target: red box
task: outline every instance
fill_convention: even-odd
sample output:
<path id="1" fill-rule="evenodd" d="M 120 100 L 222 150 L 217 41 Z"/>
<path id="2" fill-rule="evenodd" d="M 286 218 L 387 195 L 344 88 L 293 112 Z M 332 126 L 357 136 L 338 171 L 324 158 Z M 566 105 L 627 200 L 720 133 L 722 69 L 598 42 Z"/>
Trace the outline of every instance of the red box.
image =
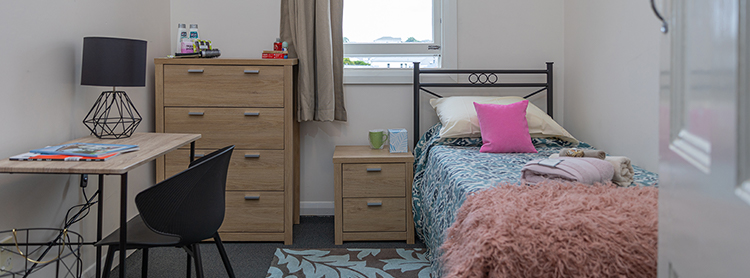
<path id="1" fill-rule="evenodd" d="M 289 54 L 281 53 L 263 53 L 262 56 L 263 59 L 287 59 L 288 55 Z"/>

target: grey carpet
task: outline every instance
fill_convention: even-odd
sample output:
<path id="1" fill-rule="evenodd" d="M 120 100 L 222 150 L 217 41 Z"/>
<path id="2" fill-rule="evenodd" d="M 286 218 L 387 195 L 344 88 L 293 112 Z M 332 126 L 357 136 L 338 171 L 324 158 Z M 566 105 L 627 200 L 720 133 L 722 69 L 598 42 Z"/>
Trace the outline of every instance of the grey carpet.
<path id="1" fill-rule="evenodd" d="M 342 245 L 334 245 L 334 217 L 302 216 L 299 225 L 294 226 L 293 245 L 274 242 L 269 243 L 263 242 L 240 243 L 228 242 L 223 243 L 237 278 L 238 277 L 266 277 L 266 272 L 273 258 L 273 255 L 277 248 L 313 249 L 318 248 L 427 248 L 418 238 L 416 244 L 410 245 L 404 241 L 388 242 L 379 241 L 367 242 L 346 242 Z M 186 277 L 186 253 L 181 249 L 166 247 L 149 249 L 148 277 L 168 278 L 173 277 Z M 200 246 L 205 276 L 206 278 L 223 277 L 227 276 L 216 247 L 213 243 L 205 243 Z M 142 251 L 137 251 L 126 260 L 128 278 L 140 277 Z M 114 268 L 111 277 L 115 278 L 119 277 L 119 268 Z M 196 277 L 193 272 L 192 277 Z"/>

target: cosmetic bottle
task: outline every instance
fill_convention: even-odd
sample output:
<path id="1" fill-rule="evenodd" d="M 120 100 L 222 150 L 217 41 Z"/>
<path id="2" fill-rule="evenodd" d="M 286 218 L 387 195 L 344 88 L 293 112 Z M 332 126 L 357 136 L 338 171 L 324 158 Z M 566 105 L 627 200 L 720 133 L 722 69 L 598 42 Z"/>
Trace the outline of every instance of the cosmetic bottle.
<path id="1" fill-rule="evenodd" d="M 191 41 L 192 42 L 199 39 L 198 28 L 198 24 L 190 24 L 189 34 L 189 38 Z"/>
<path id="2" fill-rule="evenodd" d="M 182 43 L 183 39 L 187 39 L 188 35 L 186 27 L 186 24 L 182 23 L 180 23 L 179 25 L 178 23 L 177 37 L 177 41 L 175 53 L 181 53 L 182 51 Z"/>

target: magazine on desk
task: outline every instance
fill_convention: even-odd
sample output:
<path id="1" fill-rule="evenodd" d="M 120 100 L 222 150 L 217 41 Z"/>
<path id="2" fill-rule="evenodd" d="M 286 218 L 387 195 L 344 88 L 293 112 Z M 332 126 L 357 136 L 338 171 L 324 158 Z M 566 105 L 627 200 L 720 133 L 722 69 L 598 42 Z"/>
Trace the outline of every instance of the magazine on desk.
<path id="1" fill-rule="evenodd" d="M 28 152 L 29 153 L 20 154 L 9 158 L 10 160 L 21 161 L 105 161 L 111 158 L 120 154 L 121 153 L 112 153 L 105 155 L 97 157 L 89 157 L 69 155 L 48 155 L 36 153 Z"/>
<path id="2" fill-rule="evenodd" d="M 121 153 L 134 151 L 138 150 L 138 145 L 107 144 L 87 143 L 71 143 L 62 145 L 46 147 L 29 151 L 30 153 L 34 153 L 48 155 L 64 155 L 86 157 L 100 157 L 115 153 Z"/>

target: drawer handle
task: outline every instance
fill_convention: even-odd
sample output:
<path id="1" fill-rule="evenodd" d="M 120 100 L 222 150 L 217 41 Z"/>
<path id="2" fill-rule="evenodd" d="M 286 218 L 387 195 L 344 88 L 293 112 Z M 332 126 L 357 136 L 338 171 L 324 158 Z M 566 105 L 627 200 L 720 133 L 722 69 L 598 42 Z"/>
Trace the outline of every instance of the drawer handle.
<path id="1" fill-rule="evenodd" d="M 260 156 L 260 154 L 245 154 L 244 157 L 247 158 L 259 158 Z"/>
<path id="2" fill-rule="evenodd" d="M 199 158 L 205 156 L 205 154 L 194 154 L 194 158 Z"/>
<path id="3" fill-rule="evenodd" d="M 259 116 L 260 113 L 258 112 L 246 112 L 245 111 L 244 116 Z"/>
<path id="4" fill-rule="evenodd" d="M 188 73 L 202 73 L 205 71 L 202 69 L 188 69 Z"/>
<path id="5" fill-rule="evenodd" d="M 259 200 L 260 198 L 260 196 L 245 196 L 245 198 L 244 196 L 245 200 Z"/>
<path id="6" fill-rule="evenodd" d="M 188 115 L 191 116 L 203 116 L 204 114 L 204 112 L 188 112 Z"/>
<path id="7" fill-rule="evenodd" d="M 382 202 L 369 202 L 368 201 L 367 206 L 371 207 L 376 206 L 382 206 Z"/>
<path id="8" fill-rule="evenodd" d="M 367 168 L 366 171 L 369 172 L 380 172 L 382 171 L 381 168 Z"/>
<path id="9" fill-rule="evenodd" d="M 244 73 L 247 74 L 259 74 L 259 70 L 244 70 Z"/>

